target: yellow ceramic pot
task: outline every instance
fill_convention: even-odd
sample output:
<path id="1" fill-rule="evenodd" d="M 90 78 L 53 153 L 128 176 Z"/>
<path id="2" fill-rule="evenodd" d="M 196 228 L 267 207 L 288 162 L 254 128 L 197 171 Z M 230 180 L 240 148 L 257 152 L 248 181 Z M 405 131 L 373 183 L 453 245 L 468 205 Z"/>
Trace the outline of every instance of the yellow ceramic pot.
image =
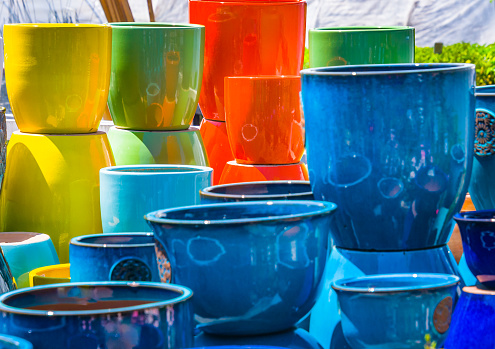
<path id="1" fill-rule="evenodd" d="M 31 133 L 88 133 L 96 131 L 105 111 L 109 89 L 111 58 L 111 27 L 107 25 L 71 24 L 6 24 L 3 31 L 4 39 L 5 75 L 8 95 L 16 122 L 21 131 Z"/>
<path id="2" fill-rule="evenodd" d="M 74 236 L 102 233 L 99 190 L 99 170 L 104 167 L 113 166 L 115 163 L 106 134 L 102 132 L 87 134 L 61 135 L 43 135 L 23 133 L 16 131 L 9 141 L 7 152 L 7 166 L 2 190 L 0 194 L 0 231 L 30 231 L 48 234 L 51 238 L 56 249 L 61 263 L 69 262 L 69 242 Z"/>
<path id="3" fill-rule="evenodd" d="M 32 270 L 29 274 L 29 286 L 31 287 L 36 286 L 70 282 L 70 263 L 61 264 L 42 267 Z"/>

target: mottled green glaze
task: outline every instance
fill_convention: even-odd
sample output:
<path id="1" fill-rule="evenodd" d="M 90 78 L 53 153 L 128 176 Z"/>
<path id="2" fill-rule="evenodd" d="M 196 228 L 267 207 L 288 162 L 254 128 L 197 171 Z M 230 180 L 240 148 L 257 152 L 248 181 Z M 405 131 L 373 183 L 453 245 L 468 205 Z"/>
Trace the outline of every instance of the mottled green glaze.
<path id="1" fill-rule="evenodd" d="M 318 67 L 344 65 L 379 64 L 402 63 L 414 63 L 415 35 L 415 29 L 412 27 L 398 26 L 389 26 L 387 27 L 345 27 L 317 28 L 309 31 L 309 45 L 310 67 Z"/>
<path id="2" fill-rule="evenodd" d="M 204 26 L 189 24 L 137 23 L 112 23 L 112 60 L 110 90 L 108 104 L 115 125 L 122 128 L 138 130 L 171 130 L 188 129 L 197 107 L 203 75 L 204 45 Z"/>

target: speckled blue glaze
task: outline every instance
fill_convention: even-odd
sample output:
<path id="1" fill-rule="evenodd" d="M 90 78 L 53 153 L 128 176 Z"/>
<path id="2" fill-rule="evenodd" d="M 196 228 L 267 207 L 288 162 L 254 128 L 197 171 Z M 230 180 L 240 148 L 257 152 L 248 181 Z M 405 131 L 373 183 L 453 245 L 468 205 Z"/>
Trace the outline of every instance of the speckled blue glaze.
<path id="1" fill-rule="evenodd" d="M 194 323 L 191 302 L 192 292 L 185 287 L 155 283 L 106 282 L 108 283 L 71 283 L 23 289 L 5 294 L 0 297 L 0 333 L 7 333 L 30 341 L 35 349 L 88 349 L 111 348 L 155 349 L 166 349 L 187 348 L 193 346 L 193 329 Z M 67 306 L 64 310 L 34 310 L 28 308 L 44 305 L 56 305 L 61 303 Z M 112 307 L 102 306 L 103 309 L 88 310 L 89 306 L 97 306 L 99 301 L 116 301 Z M 150 303 L 131 306 L 119 305 L 119 301 L 134 301 Z"/>
<path id="2" fill-rule="evenodd" d="M 263 182 L 254 182 L 238 183 L 219 185 L 208 187 L 200 190 L 201 203 L 206 204 L 224 202 L 233 202 L 263 200 L 315 200 L 311 191 L 311 187 L 309 181 L 265 181 Z"/>
<path id="3" fill-rule="evenodd" d="M 476 87 L 475 91 L 476 101 L 476 119 L 474 123 L 475 127 L 475 144 L 474 149 L 475 153 L 469 190 L 473 203 L 477 210 L 482 210 L 495 209 L 495 182 L 493 178 L 495 174 L 495 97 L 495 85 L 484 86 Z"/>
<path id="4" fill-rule="evenodd" d="M 194 341 L 196 347 L 227 346 L 235 346 L 236 348 L 248 346 L 253 348 L 260 347 L 270 346 L 282 347 L 292 349 L 322 349 L 319 343 L 305 330 L 299 328 L 277 333 L 257 336 L 248 336 L 244 337 L 234 336 L 218 336 L 202 333 L 196 336 Z"/>
<path id="5" fill-rule="evenodd" d="M 21 338 L 13 336 L 7 335 L 0 335 L 0 349 L 33 349 L 33 347 L 31 343 Z"/>
<path id="6" fill-rule="evenodd" d="M 222 346 L 216 346 L 196 347 L 191 349 L 288 349 L 283 347 L 278 346 L 274 346 L 256 345 L 241 346 L 235 345 L 226 345 Z"/>
<path id="7" fill-rule="evenodd" d="M 435 341 L 440 347 L 446 339 L 451 319 L 457 287 L 460 280 L 458 276 L 443 274 L 391 274 L 387 275 L 376 275 L 339 280 L 335 281 L 333 287 L 338 296 L 341 312 L 343 333 L 352 349 L 378 348 L 385 349 L 409 348 L 423 349 L 426 343 L 425 336 L 430 335 L 431 341 Z"/>
<path id="8" fill-rule="evenodd" d="M 310 332 L 325 349 L 347 349 L 351 348 L 345 339 L 342 330 L 341 318 L 339 312 L 337 296 L 331 286 L 335 280 L 377 274 L 432 273 L 453 274 L 458 275 L 457 263 L 447 245 L 439 247 L 412 251 L 378 252 L 350 250 L 333 247 L 325 268 L 323 290 L 311 312 L 310 327 Z"/>
<path id="9" fill-rule="evenodd" d="M 289 329 L 312 309 L 320 290 L 320 286 L 327 255 L 328 238 L 331 216 L 336 207 L 334 203 L 313 201 L 254 201 L 249 202 L 211 204 L 171 209 L 149 213 L 146 217 L 154 231 L 157 244 L 163 245 L 170 261 L 172 282 L 191 288 L 196 293 L 193 299 L 195 315 L 201 329 L 206 332 L 227 335 L 251 335 L 276 332 Z"/>
<path id="10" fill-rule="evenodd" d="M 495 210 L 483 210 L 479 211 L 462 212 L 455 215 L 454 218 L 458 225 L 461 233 L 462 242 L 465 259 L 470 270 L 479 282 L 490 288 L 495 288 Z"/>
<path id="11" fill-rule="evenodd" d="M 70 273 L 72 282 L 104 281 L 145 281 L 160 282 L 161 280 L 158 269 L 155 248 L 154 238 L 152 233 L 120 233 L 116 234 L 106 234 L 88 235 L 72 238 L 69 249 Z"/>
<path id="12" fill-rule="evenodd" d="M 475 75 L 474 64 L 414 64 L 347 66 L 306 69 L 302 71 L 302 97 L 306 123 L 307 155 L 310 179 L 315 199 L 335 202 L 339 207 L 335 217 L 336 225 L 333 240 L 336 246 L 353 249 L 390 251 L 418 249 L 444 245 L 451 235 L 453 213 L 460 211 L 468 185 L 472 166 L 474 129 L 474 93 Z"/>
<path id="13" fill-rule="evenodd" d="M 495 347 L 495 333 L 493 330 L 495 327 L 495 291 L 490 291 L 482 288 L 482 286 L 463 287 L 461 295 L 456 305 L 451 324 L 449 334 L 445 342 L 444 349 L 490 348 L 491 349 Z"/>

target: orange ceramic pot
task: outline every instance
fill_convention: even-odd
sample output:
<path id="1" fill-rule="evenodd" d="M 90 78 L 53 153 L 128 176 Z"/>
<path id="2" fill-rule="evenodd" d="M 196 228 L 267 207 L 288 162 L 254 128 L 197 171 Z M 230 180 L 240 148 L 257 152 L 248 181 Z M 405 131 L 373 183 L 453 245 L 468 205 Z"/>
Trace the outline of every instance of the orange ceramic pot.
<path id="1" fill-rule="evenodd" d="M 231 148 L 237 163 L 250 164 L 292 164 L 300 161 L 304 152 L 304 122 L 301 111 L 299 94 L 301 90 L 301 81 L 299 76 L 258 76 L 254 77 L 225 77 L 225 104 L 227 131 Z"/>
<path id="2" fill-rule="evenodd" d="M 214 169 L 212 185 L 218 184 L 221 175 L 227 162 L 233 160 L 234 160 L 230 147 L 227 134 L 226 123 L 224 122 L 208 120 L 203 118 L 200 128 L 200 131 L 209 161 L 209 166 Z"/>
<path id="3" fill-rule="evenodd" d="M 228 161 L 220 178 L 219 184 L 223 184 L 247 182 L 264 181 L 287 180 L 301 180 L 308 181 L 309 179 L 307 168 L 305 164 L 301 162 L 296 164 L 280 165 L 254 165 L 240 164 L 235 161 Z"/>
<path id="4" fill-rule="evenodd" d="M 282 75 L 298 75 L 302 67 L 304 55 L 306 16 L 306 1 L 300 1 L 215 1 L 189 0 L 190 23 L 205 25 L 205 50 L 203 82 L 199 103 L 204 116 L 211 120 L 225 120 L 224 99 L 224 80 L 225 76 Z"/>

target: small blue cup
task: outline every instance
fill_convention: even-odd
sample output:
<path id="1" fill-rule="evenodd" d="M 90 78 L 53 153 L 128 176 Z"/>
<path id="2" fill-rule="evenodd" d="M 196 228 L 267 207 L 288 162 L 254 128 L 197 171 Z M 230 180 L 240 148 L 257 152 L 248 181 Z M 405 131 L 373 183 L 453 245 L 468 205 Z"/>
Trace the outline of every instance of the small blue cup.
<path id="1" fill-rule="evenodd" d="M 160 282 L 161 280 L 159 273 L 155 248 L 154 238 L 152 233 L 122 233 L 118 234 L 101 234 L 80 236 L 72 239 L 70 243 L 69 254 L 71 282 L 104 281 L 147 281 Z"/>
<path id="2" fill-rule="evenodd" d="M 383 349 L 410 348 L 424 348 L 424 344 L 435 342 L 441 347 L 447 335 L 451 319 L 457 287 L 460 281 L 459 276 L 443 274 L 383 274 L 354 278 L 337 280 L 332 287 L 337 293 L 341 311 L 343 333 L 350 346 L 354 349 L 377 348 Z"/>
<path id="3" fill-rule="evenodd" d="M 263 181 L 261 182 L 252 182 L 225 184 L 208 187 L 200 190 L 201 203 L 204 204 L 226 202 L 255 201 L 282 200 L 315 200 L 311 191 L 311 187 L 309 181 Z"/>

